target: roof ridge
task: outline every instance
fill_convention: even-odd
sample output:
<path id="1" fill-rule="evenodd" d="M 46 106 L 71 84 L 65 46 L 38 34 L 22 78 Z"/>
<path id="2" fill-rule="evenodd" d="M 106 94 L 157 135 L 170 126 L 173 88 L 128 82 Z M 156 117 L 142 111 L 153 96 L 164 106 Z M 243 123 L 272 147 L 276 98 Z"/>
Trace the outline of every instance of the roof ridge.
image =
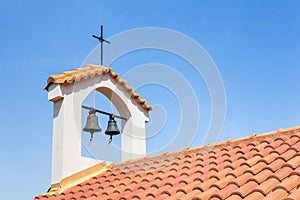
<path id="1" fill-rule="evenodd" d="M 277 135 L 282 134 L 288 135 L 292 134 L 297 131 L 300 131 L 300 126 L 294 126 L 296 127 L 287 128 L 283 129 L 283 128 L 278 129 L 274 131 L 267 132 L 258 134 L 256 133 L 252 134 L 252 135 L 241 138 L 235 139 L 230 139 L 212 144 L 207 144 L 200 146 L 189 148 L 185 148 L 180 150 L 169 152 L 161 153 L 163 154 L 145 156 L 140 158 L 134 159 L 129 160 L 118 163 L 112 163 L 111 166 L 113 167 L 117 167 L 123 165 L 130 164 L 138 162 L 142 160 L 148 159 L 150 160 L 156 158 L 162 157 L 167 155 L 171 157 L 173 156 L 176 157 L 177 155 L 182 153 L 185 154 L 195 151 L 203 150 L 203 152 L 217 148 L 228 146 L 230 146 L 241 143 L 242 142 L 251 142 L 255 137 L 255 141 L 259 141 L 268 138 L 275 138 Z M 245 143 L 246 146 L 249 143 Z"/>

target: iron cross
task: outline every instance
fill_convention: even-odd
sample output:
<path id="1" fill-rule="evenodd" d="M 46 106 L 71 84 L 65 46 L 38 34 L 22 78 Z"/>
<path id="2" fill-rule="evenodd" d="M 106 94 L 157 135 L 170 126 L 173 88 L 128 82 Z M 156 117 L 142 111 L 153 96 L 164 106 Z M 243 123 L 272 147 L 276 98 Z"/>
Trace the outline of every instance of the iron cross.
<path id="1" fill-rule="evenodd" d="M 100 37 L 95 35 L 92 35 L 92 37 L 97 38 L 95 39 L 99 39 L 98 40 L 101 44 L 101 52 L 100 57 L 101 61 L 100 59 L 100 64 L 103 65 L 103 42 L 105 42 L 109 44 L 110 44 L 110 42 L 104 39 L 103 36 L 103 27 L 101 24 L 101 31 L 100 35 L 101 33 Z"/>

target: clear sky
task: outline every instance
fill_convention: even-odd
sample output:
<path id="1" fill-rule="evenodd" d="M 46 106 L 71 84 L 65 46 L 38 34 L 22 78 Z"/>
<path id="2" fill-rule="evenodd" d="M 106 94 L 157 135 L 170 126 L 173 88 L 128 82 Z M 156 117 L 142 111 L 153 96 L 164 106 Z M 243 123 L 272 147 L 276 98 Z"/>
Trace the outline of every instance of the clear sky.
<path id="1" fill-rule="evenodd" d="M 260 133 L 300 125 L 300 23 L 300 1 L 283 1 L 274 0 L 266 1 L 254 0 L 244 1 L 175 1 L 171 0 L 133 1 L 31 1 L 1 0 L 0 5 L 0 63 L 2 74 L 0 81 L 1 101 L 0 107 L 1 159 L 0 167 L 1 179 L 1 199 L 30 199 L 48 189 L 51 183 L 52 103 L 47 101 L 47 92 L 43 90 L 48 76 L 81 66 L 84 59 L 98 43 L 90 35 L 99 34 L 100 24 L 105 26 L 105 36 L 110 37 L 116 34 L 130 29 L 148 27 L 161 27 L 175 30 L 192 38 L 206 49 L 218 68 L 226 90 L 226 120 L 219 140 L 244 137 L 256 133 Z M 193 76 L 194 71 L 186 62 L 175 56 L 154 50 L 147 50 L 123 56 L 111 66 L 123 75 L 132 68 L 147 63 L 162 63 L 184 75 L 196 91 L 201 113 L 199 132 L 191 146 L 198 146 L 202 144 L 201 135 L 208 127 L 210 115 L 210 96 L 203 80 L 200 76 Z M 160 132 L 160 140 L 168 140 L 178 126 L 179 110 L 173 93 L 156 84 L 143 87 L 138 90 L 148 101 L 150 105 L 162 105 L 167 116 L 165 124 Z M 164 144 L 149 140 L 149 149 L 153 150 Z"/>

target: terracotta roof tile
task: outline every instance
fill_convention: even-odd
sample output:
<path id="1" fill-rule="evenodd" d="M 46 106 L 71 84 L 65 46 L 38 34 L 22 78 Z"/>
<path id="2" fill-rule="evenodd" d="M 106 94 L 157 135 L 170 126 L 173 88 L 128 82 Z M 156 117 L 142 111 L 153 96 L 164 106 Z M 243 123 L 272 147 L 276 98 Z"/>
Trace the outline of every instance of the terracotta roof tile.
<path id="1" fill-rule="evenodd" d="M 127 84 L 126 80 L 120 79 L 120 75 L 119 74 L 112 71 L 112 68 L 104 67 L 105 66 L 93 65 L 89 64 L 82 68 L 77 68 L 73 70 L 70 71 L 66 71 L 56 75 L 49 76 L 47 82 L 45 89 L 48 90 L 49 86 L 53 84 L 61 84 L 65 85 L 72 84 L 75 82 L 77 82 L 90 78 L 97 76 L 108 74 L 111 78 L 112 77 L 114 81 L 120 85 L 125 88 L 126 91 L 130 94 L 132 99 L 136 101 L 138 104 L 142 106 L 142 108 L 148 111 L 152 109 L 153 108 L 149 105 L 148 105 L 146 100 L 141 98 L 139 93 L 134 93 L 134 91 L 133 87 L 127 85 Z"/>
<path id="2" fill-rule="evenodd" d="M 230 196 L 232 195 L 232 193 L 238 189 L 238 186 L 235 184 L 230 184 L 226 186 L 227 187 L 221 188 L 223 189 L 217 192 L 217 193 L 212 195 L 212 197 L 217 197 L 221 199 L 225 199 Z"/>
<path id="3" fill-rule="evenodd" d="M 264 194 L 259 191 L 253 191 L 253 192 L 249 194 L 249 195 L 244 198 L 244 200 L 259 200 L 264 199 Z"/>
<path id="4" fill-rule="evenodd" d="M 208 146 L 200 147 L 154 156 L 150 156 L 135 160 L 119 163 L 112 164 L 110 169 L 74 187 L 68 189 L 60 193 L 40 195 L 34 199 L 113 199 L 203 199 L 225 200 L 244 199 L 252 200 L 259 199 L 299 199 L 300 185 L 300 127 L 290 129 L 287 129 L 260 135 L 254 135 L 245 138 L 218 143 L 211 148 L 206 155 L 204 152 L 208 149 Z"/>
<path id="5" fill-rule="evenodd" d="M 265 199 L 268 200 L 272 200 L 277 199 L 275 200 L 279 199 L 277 200 L 284 199 L 286 196 L 287 198 L 288 192 L 283 188 L 277 188 L 275 189 L 270 193 L 267 195 Z"/>
<path id="6" fill-rule="evenodd" d="M 296 200 L 297 199 L 298 200 L 299 199 L 300 189 L 300 185 L 298 185 L 298 187 L 289 194 L 286 198 L 286 200 Z"/>
<path id="7" fill-rule="evenodd" d="M 227 200 L 239 200 L 243 199 L 240 195 L 236 194 L 234 194 L 229 197 L 225 199 Z"/>

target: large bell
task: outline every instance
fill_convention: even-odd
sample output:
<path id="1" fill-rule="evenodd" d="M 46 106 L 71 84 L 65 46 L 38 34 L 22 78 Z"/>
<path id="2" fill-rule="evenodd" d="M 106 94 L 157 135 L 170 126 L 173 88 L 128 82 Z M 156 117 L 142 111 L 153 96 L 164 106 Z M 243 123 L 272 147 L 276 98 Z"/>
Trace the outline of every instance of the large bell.
<path id="1" fill-rule="evenodd" d="M 92 134 L 95 132 L 101 132 L 102 130 L 98 123 L 98 117 L 95 113 L 95 110 L 91 110 L 89 113 L 85 127 L 83 129 L 84 132 L 90 132 Z"/>
<path id="2" fill-rule="evenodd" d="M 109 139 L 110 143 L 112 140 L 112 136 L 115 135 L 119 135 L 120 133 L 120 131 L 118 129 L 116 121 L 115 121 L 113 116 L 110 116 L 110 119 L 109 119 L 107 128 L 105 132 L 106 135 L 110 135 L 110 141 Z"/>

